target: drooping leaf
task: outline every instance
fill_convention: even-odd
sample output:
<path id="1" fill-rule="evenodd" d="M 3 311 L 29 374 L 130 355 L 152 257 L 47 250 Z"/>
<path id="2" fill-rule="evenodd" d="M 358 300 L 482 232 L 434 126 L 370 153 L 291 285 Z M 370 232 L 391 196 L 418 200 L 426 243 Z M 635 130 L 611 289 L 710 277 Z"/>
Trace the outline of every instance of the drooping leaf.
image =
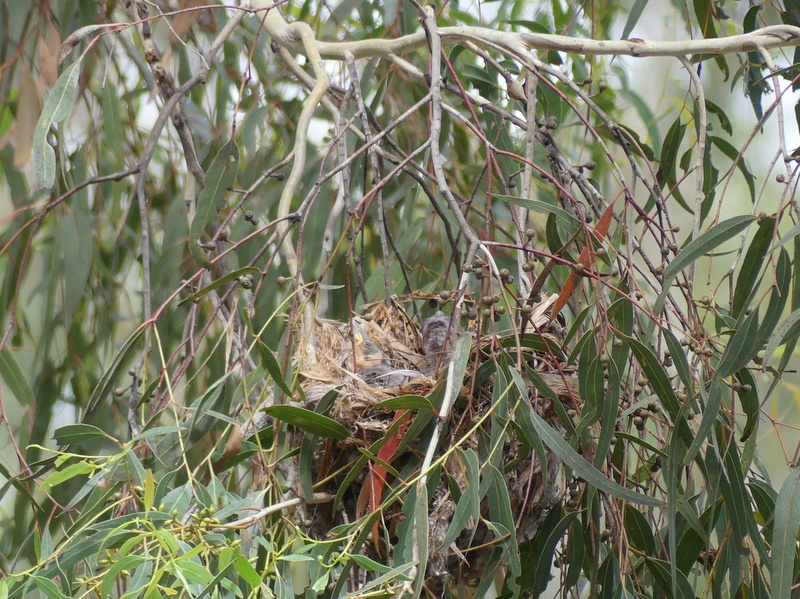
<path id="1" fill-rule="evenodd" d="M 71 325 L 73 314 L 87 293 L 86 284 L 91 272 L 94 254 L 92 227 L 88 217 L 78 202 L 60 221 L 60 238 L 62 254 L 64 294 L 63 306 L 65 325 L 68 330 Z"/>
<path id="2" fill-rule="evenodd" d="M 195 293 L 181 300 L 180 304 L 191 302 L 196 302 L 209 293 L 229 283 L 236 281 L 241 277 L 249 275 L 258 275 L 262 273 L 257 267 L 249 266 L 234 270 L 214 280 L 213 282 L 199 290 Z"/>
<path id="3" fill-rule="evenodd" d="M 624 516 L 624 524 L 628 539 L 633 547 L 641 551 L 646 555 L 653 555 L 656 547 L 655 540 L 650 525 L 645 516 L 639 510 L 632 506 L 626 506 Z"/>
<path id="4" fill-rule="evenodd" d="M 769 339 L 781 319 L 787 301 L 791 292 L 792 276 L 790 259 L 787 251 L 782 248 L 778 257 L 774 275 L 774 283 L 771 290 L 769 300 L 757 335 L 759 343 L 764 343 Z"/>
<path id="5" fill-rule="evenodd" d="M 663 504 L 660 500 L 631 490 L 606 477 L 580 455 L 545 421 L 536 412 L 531 412 L 531 417 L 537 431 L 545 444 L 571 468 L 593 486 L 615 497 L 637 504 L 656 507 Z"/>
<path id="6" fill-rule="evenodd" d="M 621 39 L 628 39 L 631 33 L 635 27 L 644 11 L 647 5 L 649 0 L 636 0 L 628 15 L 621 37 Z"/>
<path id="7" fill-rule="evenodd" d="M 239 166 L 239 153 L 235 141 L 231 140 L 222 147 L 214 158 L 206 176 L 205 187 L 197 197 L 197 210 L 190 227 L 189 243 L 191 252 L 198 264 L 205 265 L 209 263 L 208 255 L 198 246 L 206 227 L 216 213 L 216 209 L 224 199 L 225 191 L 231 187 L 235 181 Z"/>
<path id="8" fill-rule="evenodd" d="M 669 598 L 674 599 L 693 597 L 694 593 L 691 585 L 685 575 L 679 570 L 676 575 L 671 572 L 670 565 L 662 560 L 647 556 L 645 556 L 645 562 L 653 578 L 656 587 Z"/>
<path id="9" fill-rule="evenodd" d="M 677 158 L 681 143 L 685 134 L 686 127 L 679 116 L 671 126 L 664 140 L 659 159 L 659 168 L 656 174 L 657 181 L 664 191 L 669 187 L 674 186 L 677 181 L 676 169 L 677 167 Z"/>
<path id="10" fill-rule="evenodd" d="M 737 394 L 741 403 L 743 411 L 746 417 L 746 421 L 740 438 L 740 442 L 746 441 L 754 432 L 758 423 L 760 414 L 760 402 L 755 379 L 752 373 L 748 369 L 744 368 L 736 373 L 735 377 L 738 384 Z"/>
<path id="11" fill-rule="evenodd" d="M 739 150 L 736 149 L 734 145 L 724 139 L 717 136 L 709 136 L 709 142 L 718 148 L 731 160 L 732 160 L 744 178 L 749 190 L 750 194 L 751 203 L 754 203 L 756 198 L 755 177 L 750 169 L 746 160 Z"/>
<path id="12" fill-rule="evenodd" d="M 264 367 L 287 397 L 291 397 L 292 393 L 291 389 L 284 378 L 282 369 L 277 359 L 271 349 L 259 338 L 255 340 L 256 342 L 261 360 Z"/>
<path id="13" fill-rule="evenodd" d="M 80 443 L 99 439 L 114 440 L 110 435 L 97 427 L 92 425 L 77 423 L 79 424 L 66 425 L 59 428 L 54 432 L 54 438 L 60 446 L 73 443 Z"/>
<path id="14" fill-rule="evenodd" d="M 795 310 L 775 327 L 774 331 L 768 340 L 762 361 L 764 365 L 768 365 L 775 351 L 781 344 L 791 342 L 797 339 L 800 332 L 800 309 Z"/>
<path id="15" fill-rule="evenodd" d="M 6 345 L 0 352 L 0 376 L 5 383 L 14 395 L 18 402 L 24 406 L 33 407 L 36 403 L 36 399 L 30 384 L 19 365 L 11 350 Z"/>
<path id="16" fill-rule="evenodd" d="M 581 230 L 583 224 L 578 219 L 559 207 L 540 200 L 523 198 L 498 194 L 491 197 L 524 208 L 543 215 L 553 215 L 558 225 L 564 229 L 565 233 L 569 236 L 573 236 Z"/>
<path id="17" fill-rule="evenodd" d="M 756 220 L 756 216 L 742 215 L 732 218 L 716 225 L 706 232 L 689 242 L 665 268 L 663 276 L 663 289 L 655 303 L 655 311 L 660 311 L 669 292 L 671 283 L 678 274 L 706 254 L 744 230 Z"/>
<path id="18" fill-rule="evenodd" d="M 50 189 L 54 185 L 56 172 L 55 152 L 48 142 L 47 137 L 51 127 L 64 121 L 70 113 L 76 99 L 78 90 L 78 79 L 82 61 L 77 61 L 66 69 L 58 79 L 45 102 L 34 133 L 33 158 L 33 167 L 35 178 L 35 185 L 37 189 Z"/>
<path id="19" fill-rule="evenodd" d="M 757 340 L 759 331 L 758 312 L 753 310 L 744 320 L 731 337 L 721 358 L 715 374 L 715 378 L 724 378 L 746 366 L 760 350 L 762 346 Z"/>
<path id="20" fill-rule="evenodd" d="M 288 405 L 274 405 L 267 407 L 264 411 L 275 418 L 321 437 L 342 440 L 348 438 L 350 434 L 346 427 L 326 416 L 298 406 Z"/>

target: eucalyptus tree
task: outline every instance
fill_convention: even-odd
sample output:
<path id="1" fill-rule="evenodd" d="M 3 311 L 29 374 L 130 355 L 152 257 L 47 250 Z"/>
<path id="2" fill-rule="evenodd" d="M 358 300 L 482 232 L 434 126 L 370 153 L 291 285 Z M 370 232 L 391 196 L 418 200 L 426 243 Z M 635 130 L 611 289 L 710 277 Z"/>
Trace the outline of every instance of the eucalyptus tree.
<path id="1" fill-rule="evenodd" d="M 3 200 L 0 370 L 1 474 L 0 597 L 43 596 L 476 596 L 790 596 L 797 572 L 796 450 L 778 403 L 799 333 L 798 210 L 793 92 L 797 85 L 798 7 L 791 2 L 743 7 L 696 0 L 668 10 L 637 0 L 630 11 L 604 3 L 448 2 L 241 2 L 66 0 L 2 8 L 0 156 Z"/>

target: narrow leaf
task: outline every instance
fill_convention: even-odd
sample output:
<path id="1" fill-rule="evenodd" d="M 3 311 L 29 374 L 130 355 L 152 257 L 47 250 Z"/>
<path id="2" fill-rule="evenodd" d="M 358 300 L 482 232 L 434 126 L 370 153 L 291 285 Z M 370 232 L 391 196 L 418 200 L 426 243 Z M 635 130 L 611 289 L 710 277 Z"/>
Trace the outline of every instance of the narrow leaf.
<path id="1" fill-rule="evenodd" d="M 349 437 L 349 432 L 346 427 L 334 420 L 328 417 L 298 406 L 284 405 L 274 405 L 263 410 L 275 418 L 308 432 L 318 435 L 324 438 L 330 438 L 338 440 L 343 440 Z"/>
<path id="2" fill-rule="evenodd" d="M 761 348 L 761 343 L 757 342 L 759 329 L 758 316 L 759 311 L 755 310 L 746 317 L 730 339 L 721 358 L 715 374 L 715 378 L 724 378 L 746 366 L 758 352 Z"/>
<path id="3" fill-rule="evenodd" d="M 628 39 L 630 35 L 640 18 L 647 5 L 649 0 L 636 0 L 633 6 L 630 10 L 629 14 L 622 32 L 621 39 Z"/>
<path id="4" fill-rule="evenodd" d="M 776 218 L 775 215 L 762 219 L 742 261 L 733 296 L 731 314 L 736 319 L 748 306 L 760 274 L 763 262 L 774 234 Z"/>
<path id="5" fill-rule="evenodd" d="M 750 215 L 740 215 L 718 224 L 686 245 L 674 259 L 669 263 L 664 272 L 664 288 L 668 287 L 668 283 L 680 272 L 701 257 L 707 254 L 715 248 L 744 230 L 758 218 Z"/>
<path id="6" fill-rule="evenodd" d="M 239 165 L 239 152 L 235 143 L 232 139 L 220 149 L 209 168 L 204 188 L 197 198 L 197 210 L 190 228 L 190 251 L 200 265 L 205 265 L 209 263 L 209 259 L 203 250 L 198 245 L 206 227 L 216 213 L 217 206 L 222 202 L 226 190 L 231 187 L 235 181 Z"/>
<path id="7" fill-rule="evenodd" d="M 763 358 L 764 367 L 768 365 L 775 351 L 782 343 L 791 341 L 796 338 L 798 331 L 796 326 L 800 319 L 800 309 L 795 310 L 776 327 L 773 333 L 768 340 Z"/>
<path id="8" fill-rule="evenodd" d="M 776 599 L 790 599 L 792 595 L 792 587 L 794 579 L 794 568 L 798 531 L 800 527 L 800 469 L 795 469 L 789 475 L 784 482 L 779 493 L 775 507 L 775 520 L 782 524 L 775 527 L 773 535 L 773 546 L 771 567 L 772 597 Z"/>
<path id="9" fill-rule="evenodd" d="M 284 379 L 282 370 L 275 356 L 270 348 L 258 338 L 256 342 L 258 348 L 262 363 L 265 368 L 282 391 L 290 398 L 292 394 L 291 389 Z"/>
<path id="10" fill-rule="evenodd" d="M 0 352 L 0 376 L 7 385 L 19 403 L 24 406 L 33 407 L 36 403 L 36 399 L 28 381 L 10 349 L 6 345 Z"/>
<path id="11" fill-rule="evenodd" d="M 261 270 L 256 267 L 248 266 L 232 271 L 225 275 L 215 280 L 205 287 L 181 301 L 179 305 L 189 302 L 196 302 L 203 297 L 212 291 L 217 289 L 224 285 L 233 281 L 237 281 L 241 277 L 247 275 L 261 275 Z"/>
<path id="12" fill-rule="evenodd" d="M 540 200 L 528 199 L 513 196 L 499 195 L 492 195 L 492 199 L 498 199 L 540 214 L 553 215 L 558 223 L 570 237 L 582 229 L 582 222 L 564 210 L 558 207 Z"/>
<path id="13" fill-rule="evenodd" d="M 659 312 L 663 306 L 670 289 L 671 282 L 683 270 L 718 246 L 747 228 L 750 224 L 756 220 L 756 216 L 741 215 L 720 223 L 687 244 L 667 266 L 663 276 L 663 288 L 654 305 L 654 312 Z"/>
<path id="14" fill-rule="evenodd" d="M 760 414 L 760 403 L 755 379 L 752 373 L 748 369 L 743 369 L 736 373 L 736 379 L 739 384 L 737 394 L 741 403 L 743 412 L 746 416 L 746 421 L 740 439 L 741 442 L 746 441 L 753 433 L 758 423 Z"/>
<path id="15" fill-rule="evenodd" d="M 655 507 L 663 505 L 661 501 L 653 497 L 641 494 L 622 486 L 605 476 L 590 464 L 569 445 L 559 433 L 554 430 L 551 426 L 532 410 L 531 417 L 536 429 L 545 444 L 555 453 L 571 468 L 593 486 L 615 497 L 637 504 Z"/>
<path id="16" fill-rule="evenodd" d="M 751 171 L 744 157 L 738 149 L 726 140 L 722 138 L 714 136 L 709 136 L 709 142 L 720 149 L 737 167 L 744 178 L 750 194 L 751 203 L 755 203 L 755 177 Z"/>
<path id="17" fill-rule="evenodd" d="M 654 554 L 656 546 L 655 539 L 651 527 L 646 518 L 639 510 L 629 505 L 625 507 L 624 520 L 624 524 L 628 539 L 633 547 L 640 550 L 645 554 Z"/>
<path id="18" fill-rule="evenodd" d="M 769 301 L 757 336 L 760 343 L 766 342 L 772 334 L 775 328 L 779 322 L 791 291 L 792 278 L 791 267 L 791 263 L 788 252 L 782 248 L 779 255 L 774 273 L 775 281 L 771 289 Z"/>
<path id="19" fill-rule="evenodd" d="M 84 442 L 98 439 L 115 440 L 104 431 L 93 425 L 83 424 L 78 424 L 66 425 L 59 428 L 54 432 L 54 439 L 61 445 Z"/>
<path id="20" fill-rule="evenodd" d="M 40 189 L 51 189 L 55 182 L 55 152 L 48 142 L 47 137 L 52 126 L 63 121 L 71 111 L 77 95 L 81 61 L 77 61 L 65 70 L 59 78 L 50 93 L 45 103 L 34 133 L 33 158 L 33 166 L 35 178 L 35 188 Z"/>

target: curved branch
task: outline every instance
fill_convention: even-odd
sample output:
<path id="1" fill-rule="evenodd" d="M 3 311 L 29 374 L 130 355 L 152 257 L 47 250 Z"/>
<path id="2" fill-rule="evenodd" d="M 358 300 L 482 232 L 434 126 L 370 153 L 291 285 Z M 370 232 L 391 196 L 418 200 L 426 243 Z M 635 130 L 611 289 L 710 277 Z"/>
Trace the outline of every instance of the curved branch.
<path id="1" fill-rule="evenodd" d="M 638 57 L 670 56 L 678 58 L 688 55 L 711 54 L 723 54 L 756 51 L 760 48 L 767 49 L 800 45 L 800 28 L 789 25 L 773 25 L 744 34 L 718 38 L 678 41 L 648 41 L 635 39 L 621 40 L 595 40 L 548 34 L 503 32 L 488 28 L 467 26 L 438 28 L 438 33 L 443 43 L 458 43 L 462 42 L 487 43 L 504 50 L 518 53 L 534 50 L 558 51 L 589 56 L 610 55 L 622 55 Z M 425 32 L 421 31 L 394 39 L 372 39 L 349 42 L 317 42 L 316 47 L 321 58 L 344 60 L 346 52 L 351 52 L 356 59 L 379 56 L 393 60 L 400 55 L 425 47 L 427 43 Z M 273 9 L 266 15 L 276 29 L 274 34 L 269 24 L 265 23 L 275 42 L 296 52 L 305 52 L 302 41 L 288 29 L 286 23 L 277 11 Z M 275 6 L 270 0 L 253 0 L 254 8 L 270 8 Z"/>

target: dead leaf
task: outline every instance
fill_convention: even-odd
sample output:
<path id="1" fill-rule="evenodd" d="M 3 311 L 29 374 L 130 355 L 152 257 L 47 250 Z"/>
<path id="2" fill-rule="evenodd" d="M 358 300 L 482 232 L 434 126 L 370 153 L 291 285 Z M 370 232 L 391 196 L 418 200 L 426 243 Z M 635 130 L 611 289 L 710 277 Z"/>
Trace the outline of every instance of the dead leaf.
<path id="1" fill-rule="evenodd" d="M 28 66 L 23 64 L 20 75 L 19 90 L 19 96 L 16 119 L 16 134 L 14 160 L 14 168 L 20 170 L 30 164 L 34 133 L 41 111 L 41 102 L 36 82 Z"/>
<path id="2" fill-rule="evenodd" d="M 40 77 L 43 83 L 50 87 L 54 85 L 58 77 L 58 72 L 57 68 L 59 51 L 61 46 L 61 42 L 59 34 L 55 26 L 51 23 L 49 29 L 49 37 L 47 43 L 41 35 L 39 41 L 39 55 Z"/>
<path id="3" fill-rule="evenodd" d="M 178 41 L 192 26 L 201 16 L 202 11 L 190 9 L 204 5 L 208 2 L 205 0 L 182 0 L 181 4 L 181 8 L 190 10 L 183 10 L 173 18 L 170 34 L 170 45 L 175 45 Z"/>
<path id="4" fill-rule="evenodd" d="M 579 275 L 575 270 L 571 271 L 551 312 L 551 320 L 555 320 L 561 310 L 566 304 L 578 285 Z M 601 216 L 593 232 L 596 239 L 601 242 L 604 240 L 610 226 L 613 214 L 613 208 L 616 198 L 609 205 Z M 578 260 L 578 264 L 582 267 L 586 268 L 592 266 L 595 261 L 595 254 L 590 241 L 584 248 Z"/>

